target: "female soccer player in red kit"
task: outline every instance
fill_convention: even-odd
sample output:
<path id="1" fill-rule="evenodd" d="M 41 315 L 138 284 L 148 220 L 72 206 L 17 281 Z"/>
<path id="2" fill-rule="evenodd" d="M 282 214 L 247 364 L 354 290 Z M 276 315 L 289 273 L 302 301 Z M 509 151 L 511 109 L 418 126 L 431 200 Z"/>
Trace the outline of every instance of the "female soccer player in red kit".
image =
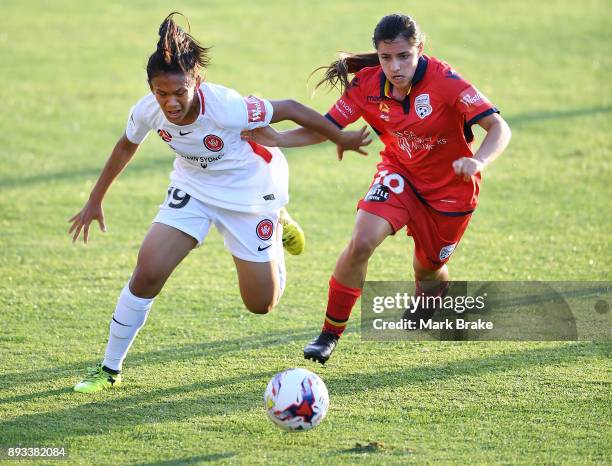
<path id="1" fill-rule="evenodd" d="M 415 243 L 413 262 L 417 294 L 442 296 L 448 287 L 449 273 L 446 265 L 467 227 L 478 200 L 481 171 L 503 152 L 510 140 L 510 128 L 487 98 L 443 61 L 423 54 L 423 37 L 416 22 L 407 15 L 392 14 L 382 18 L 374 30 L 373 43 L 377 52 L 345 55 L 328 67 L 322 83 L 339 84 L 345 92 L 325 116 L 341 129 L 362 117 L 380 137 L 385 146 L 369 191 L 360 201 L 351 240 L 339 257 L 329 283 L 328 305 L 322 333 L 304 348 L 304 357 L 324 363 L 329 358 L 346 326 L 353 306 L 361 294 L 369 258 L 386 237 L 405 227 Z M 314 144 L 324 139 L 311 130 L 300 128 L 278 134 L 259 129 L 261 140 L 276 146 Z M 488 133 L 474 154 L 470 147 L 473 137 L 471 126 L 479 124 Z M 348 74 L 354 74 L 352 81 L 348 82 Z M 257 130 L 252 137 L 258 141 Z"/>

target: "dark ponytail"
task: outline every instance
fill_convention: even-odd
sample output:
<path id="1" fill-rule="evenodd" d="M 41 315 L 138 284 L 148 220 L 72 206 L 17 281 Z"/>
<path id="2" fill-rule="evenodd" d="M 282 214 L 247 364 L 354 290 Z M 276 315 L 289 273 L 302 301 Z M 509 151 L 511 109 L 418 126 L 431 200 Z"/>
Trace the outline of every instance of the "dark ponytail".
<path id="1" fill-rule="evenodd" d="M 186 17 L 180 13 L 173 12 L 167 16 L 161 24 L 159 30 L 159 39 L 156 50 L 149 58 L 147 65 L 147 75 L 149 82 L 157 75 L 163 73 L 181 73 L 191 78 L 195 78 L 198 75 L 201 68 L 205 68 L 209 62 L 208 52 L 210 49 L 202 46 L 188 33 L 182 30 L 176 23 L 173 18 L 176 14 L 184 17 L 187 22 L 188 30 L 190 30 L 190 26 Z"/>
<path id="2" fill-rule="evenodd" d="M 329 65 L 315 69 L 311 75 L 320 70 L 325 70 L 324 77 L 319 81 L 315 87 L 317 90 L 322 84 L 327 84 L 331 87 L 338 88 L 342 93 L 349 85 L 348 75 L 353 74 L 366 67 L 378 66 L 380 64 L 377 52 L 364 52 L 362 53 L 341 53 L 340 58 Z"/>
<path id="3" fill-rule="evenodd" d="M 328 66 L 320 67 L 314 70 L 313 74 L 320 70 L 325 70 L 324 78 L 316 84 L 315 89 L 319 88 L 322 84 L 327 84 L 331 87 L 339 88 L 341 92 L 348 87 L 349 83 L 348 76 L 357 72 L 366 67 L 378 66 L 380 64 L 377 52 L 363 52 L 361 53 L 342 53 L 339 59 Z M 380 41 L 392 41 L 399 37 L 405 39 L 412 45 L 419 45 L 424 42 L 424 35 L 422 34 L 418 25 L 410 16 L 398 14 L 391 14 L 382 18 L 376 26 L 372 39 L 374 47 L 377 48 Z"/>

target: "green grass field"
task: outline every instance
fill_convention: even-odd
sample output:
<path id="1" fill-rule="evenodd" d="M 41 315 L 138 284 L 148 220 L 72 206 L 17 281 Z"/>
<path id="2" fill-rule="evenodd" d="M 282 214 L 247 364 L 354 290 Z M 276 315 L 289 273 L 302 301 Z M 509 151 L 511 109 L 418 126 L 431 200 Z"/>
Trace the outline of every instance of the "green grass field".
<path id="1" fill-rule="evenodd" d="M 28 0 L 4 4 L 0 38 L 1 159 L 0 300 L 0 446 L 65 446 L 70 458 L 64 464 L 177 464 L 218 462 L 232 464 L 395 464 L 406 463 L 603 464 L 612 462 L 610 342 L 482 343 L 476 342 L 362 343 L 357 311 L 334 357 L 324 368 L 302 359 L 301 348 L 320 330 L 329 274 L 352 229 L 355 203 L 368 187 L 381 144 L 373 144 L 366 159 L 352 153 L 338 164 L 332 144 L 286 151 L 292 175 L 290 211 L 308 233 L 307 252 L 288 259 L 289 284 L 279 308 L 269 316 L 253 316 L 242 308 L 232 261 L 216 231 L 179 267 L 158 299 L 125 364 L 123 388 L 86 397 L 70 391 L 88 366 L 101 360 L 116 297 L 131 274 L 140 243 L 165 194 L 173 157 L 160 139 L 152 134 L 104 200 L 108 233 L 93 232 L 89 245 L 71 245 L 66 220 L 82 207 L 116 139 L 122 134 L 130 107 L 147 91 L 144 66 L 156 43 L 158 25 L 171 8 L 189 16 L 195 36 L 214 49 L 207 80 L 269 98 L 295 98 L 325 113 L 338 94 L 319 92 L 314 96 L 305 79 L 314 67 L 330 62 L 339 50 L 369 50 L 371 33 L 380 16 L 398 10 L 414 15 L 428 36 L 427 52 L 449 62 L 496 103 L 514 131 L 510 148 L 485 174 L 480 206 L 450 265 L 454 280 L 606 280 L 612 279 L 611 84 L 612 8 L 603 0 L 532 2 L 453 2 L 331 1 L 192 2 Z M 279 370 L 298 366 L 316 370 L 330 388 L 331 406 L 325 423 L 309 433 L 285 434 L 270 424 L 261 405 L 268 379 Z M 412 242 L 403 233 L 387 240 L 370 263 L 369 280 L 411 280 Z"/>

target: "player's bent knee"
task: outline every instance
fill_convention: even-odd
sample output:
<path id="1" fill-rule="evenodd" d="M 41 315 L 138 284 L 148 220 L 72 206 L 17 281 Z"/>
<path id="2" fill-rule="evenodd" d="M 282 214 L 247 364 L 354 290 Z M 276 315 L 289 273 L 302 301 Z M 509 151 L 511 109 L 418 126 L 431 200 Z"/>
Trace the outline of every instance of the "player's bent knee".
<path id="1" fill-rule="evenodd" d="M 424 265 L 415 259 L 413 263 L 414 270 L 415 274 L 415 279 L 419 281 L 449 281 L 449 275 L 447 266 L 444 264 L 437 268 L 432 268 L 436 265 L 429 263 Z"/>
<path id="2" fill-rule="evenodd" d="M 130 283 L 130 290 L 135 296 L 143 298 L 151 298 L 156 296 L 159 292 L 165 281 L 164 278 L 152 270 L 142 267 L 137 267 L 132 276 Z"/>
<path id="3" fill-rule="evenodd" d="M 281 291 L 279 284 L 273 276 L 256 280 L 252 280 L 247 283 L 244 280 L 240 282 L 240 289 L 242 300 L 247 310 L 255 314 L 266 314 L 272 311 L 280 299 Z"/>
<path id="4" fill-rule="evenodd" d="M 276 305 L 276 303 L 271 301 L 270 302 L 252 303 L 245 303 L 246 308 L 252 313 L 261 315 L 266 314 L 272 311 Z"/>
<path id="5" fill-rule="evenodd" d="M 247 296 L 242 295 L 245 306 L 251 313 L 258 314 L 266 314 L 272 311 L 275 307 L 279 300 L 279 289 L 274 290 L 270 290 L 267 292 L 261 292 Z"/>
<path id="6" fill-rule="evenodd" d="M 351 239 L 348 247 L 350 259 L 360 262 L 361 261 L 367 260 L 371 257 L 373 253 L 376 248 L 376 243 L 369 238 L 357 236 Z"/>

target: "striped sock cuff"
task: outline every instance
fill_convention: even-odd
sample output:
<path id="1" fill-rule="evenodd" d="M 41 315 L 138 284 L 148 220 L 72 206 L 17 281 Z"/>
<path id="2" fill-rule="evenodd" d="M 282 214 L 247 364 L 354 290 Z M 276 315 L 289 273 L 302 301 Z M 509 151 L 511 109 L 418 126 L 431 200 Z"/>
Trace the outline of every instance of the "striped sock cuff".
<path id="1" fill-rule="evenodd" d="M 341 320 L 332 318 L 326 312 L 325 318 L 325 322 L 330 324 L 336 327 L 346 327 L 348 320 L 348 319 Z"/>

